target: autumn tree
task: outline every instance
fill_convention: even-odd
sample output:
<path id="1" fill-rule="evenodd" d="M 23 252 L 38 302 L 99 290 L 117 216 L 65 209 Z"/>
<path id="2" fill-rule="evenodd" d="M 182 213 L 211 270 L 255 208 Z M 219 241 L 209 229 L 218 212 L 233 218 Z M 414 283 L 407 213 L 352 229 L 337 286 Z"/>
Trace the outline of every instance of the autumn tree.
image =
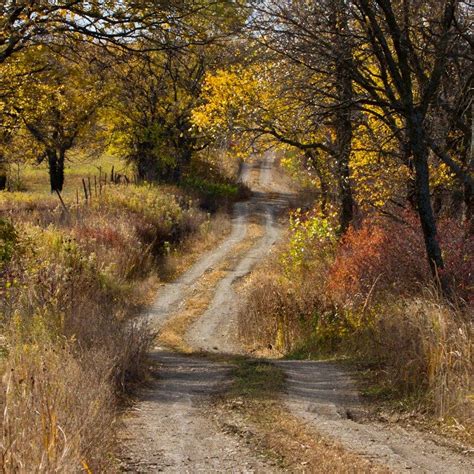
<path id="1" fill-rule="evenodd" d="M 463 148 L 467 149 L 470 140 L 466 125 L 471 74 L 457 75 L 454 83 L 449 82 L 449 74 L 463 67 L 470 71 L 472 42 L 469 30 L 469 9 L 465 2 L 453 0 L 438 2 L 411 2 L 400 0 L 361 0 L 330 2 L 277 1 L 254 2 L 256 12 L 254 26 L 261 34 L 256 38 L 269 49 L 306 69 L 309 78 L 323 77 L 313 95 L 313 103 L 332 114 L 338 144 L 332 157 L 339 163 L 339 178 L 343 185 L 355 181 L 346 172 L 347 157 L 351 161 L 355 154 L 342 152 L 362 126 L 373 139 L 366 144 L 367 150 L 379 148 L 380 156 L 407 168 L 407 181 L 412 188 L 413 203 L 419 215 L 429 261 L 434 274 L 443 264 L 436 228 L 436 220 L 431 201 L 430 167 L 436 166 L 435 157 L 463 183 L 468 195 L 472 185 L 472 176 L 468 169 L 468 153 L 458 154 L 450 146 L 454 136 L 462 134 Z M 348 214 L 343 203 L 341 215 Z M 379 135 L 382 129 L 385 140 Z"/>
<path id="2" fill-rule="evenodd" d="M 308 115 L 312 117 L 313 139 L 301 142 L 282 135 L 281 139 L 290 139 L 293 145 L 302 150 L 312 163 L 316 163 L 315 157 L 322 153 L 327 155 L 334 163 L 334 170 L 337 182 L 340 210 L 339 214 L 340 232 L 344 233 L 352 221 L 354 209 L 354 203 L 349 164 L 355 116 L 354 112 L 353 85 L 349 71 L 353 53 L 353 41 L 349 33 L 350 19 L 347 9 L 347 1 L 332 1 L 307 2 L 299 1 L 294 2 L 286 1 L 254 2 L 256 13 L 251 27 L 258 32 L 257 41 L 300 70 L 292 86 L 294 96 L 299 98 Z M 316 133 L 319 128 L 331 130 L 329 139 L 327 134 Z M 322 182 L 322 189 L 327 188 L 326 184 Z M 314 140 L 318 136 L 323 139 Z"/>
<path id="3" fill-rule="evenodd" d="M 194 153 L 206 147 L 210 142 L 193 129 L 191 119 L 192 111 L 201 102 L 201 91 L 205 75 L 227 61 L 231 55 L 229 45 L 246 17 L 229 2 L 218 4 L 203 3 L 204 16 L 196 13 L 187 19 L 188 28 L 199 28 L 202 32 L 207 31 L 207 40 L 202 44 L 196 44 L 181 48 L 182 39 L 187 32 L 180 27 L 170 27 L 167 33 L 168 51 L 153 51 L 153 39 L 139 47 L 143 52 L 138 55 L 123 55 L 117 62 L 115 73 L 120 85 L 112 108 L 115 125 L 115 142 L 129 161 L 135 164 L 139 178 L 143 180 L 164 179 L 178 181 L 191 160 Z"/>
<path id="4" fill-rule="evenodd" d="M 41 151 L 37 158 L 38 162 L 47 160 L 49 171 L 51 192 L 61 192 L 64 184 L 64 167 L 67 154 L 91 128 L 95 114 L 103 104 L 108 94 L 108 89 L 101 65 L 89 60 L 96 55 L 85 45 L 81 57 L 68 57 L 55 54 L 49 49 L 40 47 L 34 52 L 30 51 L 24 60 L 29 62 L 34 61 L 36 65 L 36 73 L 23 80 L 12 99 L 14 112 L 30 136 L 39 146 Z"/>
<path id="5" fill-rule="evenodd" d="M 151 52 L 135 58 L 131 56 L 125 63 L 119 64 L 116 69 L 116 77 L 120 78 L 117 96 L 112 105 L 112 120 L 114 124 L 115 146 L 131 163 L 135 164 L 139 178 L 143 180 L 170 179 L 177 179 L 190 160 L 193 152 L 201 146 L 192 132 L 189 116 L 199 97 L 202 78 L 205 70 L 205 56 L 201 54 L 177 53 L 163 53 Z"/>

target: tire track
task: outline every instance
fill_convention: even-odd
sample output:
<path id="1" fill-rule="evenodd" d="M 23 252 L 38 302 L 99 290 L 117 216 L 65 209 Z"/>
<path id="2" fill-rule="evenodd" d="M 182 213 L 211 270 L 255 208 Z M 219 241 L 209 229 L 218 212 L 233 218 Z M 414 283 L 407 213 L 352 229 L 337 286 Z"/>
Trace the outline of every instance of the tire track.
<path id="1" fill-rule="evenodd" d="M 187 271 L 175 281 L 164 285 L 160 290 L 157 297 L 151 307 L 146 316 L 151 326 L 155 329 L 159 329 L 173 312 L 177 310 L 179 306 L 195 288 L 196 284 L 203 274 L 210 270 L 226 257 L 235 246 L 244 239 L 247 233 L 249 209 L 249 202 L 236 203 L 234 207 L 234 216 L 232 220 L 232 227 L 230 235 L 222 242 L 218 248 L 211 251 L 201 258 Z M 247 182 L 251 168 L 245 162 L 242 167 L 240 179 L 243 182 Z"/>
<path id="2" fill-rule="evenodd" d="M 281 207 L 285 203 L 276 199 L 270 199 L 264 193 L 252 202 L 252 214 L 263 213 L 265 218 L 265 231 L 264 235 L 257 244 L 248 251 L 233 270 L 228 273 L 217 285 L 215 295 L 208 309 L 189 329 L 185 341 L 196 350 L 201 351 L 234 354 L 243 354 L 244 352 L 238 341 L 237 332 L 237 318 L 240 301 L 233 287 L 237 281 L 249 274 L 254 266 L 265 258 L 281 234 L 281 230 L 275 221 L 274 214 L 277 207 Z M 260 168 L 259 183 L 259 188 L 265 190 L 271 183 L 273 158 L 273 154 L 267 153 Z"/>

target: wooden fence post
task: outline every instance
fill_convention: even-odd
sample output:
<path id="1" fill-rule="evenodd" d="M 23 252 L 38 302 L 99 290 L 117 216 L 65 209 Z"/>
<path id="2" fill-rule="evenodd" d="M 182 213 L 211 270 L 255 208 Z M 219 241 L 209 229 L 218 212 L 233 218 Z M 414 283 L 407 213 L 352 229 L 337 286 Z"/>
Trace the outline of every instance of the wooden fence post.
<path id="1" fill-rule="evenodd" d="M 86 183 L 84 178 L 82 178 L 82 182 L 85 196 L 86 204 L 88 200 L 88 195 Z"/>

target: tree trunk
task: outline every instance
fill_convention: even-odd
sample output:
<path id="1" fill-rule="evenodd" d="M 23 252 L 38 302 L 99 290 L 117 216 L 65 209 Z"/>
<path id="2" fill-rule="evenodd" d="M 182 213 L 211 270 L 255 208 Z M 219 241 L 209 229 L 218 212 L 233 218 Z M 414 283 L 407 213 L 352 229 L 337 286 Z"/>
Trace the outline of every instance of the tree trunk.
<path id="1" fill-rule="evenodd" d="M 327 209 L 329 197 L 329 187 L 327 182 L 320 170 L 318 169 L 316 172 L 320 183 L 321 195 L 320 206 L 321 212 L 324 217 L 327 217 L 328 213 L 328 209 Z"/>
<path id="2" fill-rule="evenodd" d="M 65 154 L 63 150 L 48 149 L 46 153 L 47 153 L 49 169 L 50 181 L 51 192 L 62 192 L 64 183 L 64 168 Z"/>
<path id="3" fill-rule="evenodd" d="M 0 190 L 5 190 L 7 186 L 7 170 L 6 161 L 2 155 L 0 155 Z"/>
<path id="4" fill-rule="evenodd" d="M 422 122 L 422 118 L 415 111 L 408 121 L 408 125 L 415 172 L 415 181 L 417 208 L 423 233 L 427 257 L 433 275 L 437 276 L 438 269 L 442 269 L 444 265 L 440 246 L 438 240 L 437 234 L 436 221 L 431 203 L 429 178 L 428 155 L 428 148 L 426 144 Z"/>
<path id="5" fill-rule="evenodd" d="M 137 143 L 137 149 L 132 158 L 136 165 L 137 174 L 140 181 L 144 181 L 153 182 L 157 180 L 159 176 L 158 163 L 153 150 L 154 144 L 148 141 Z"/>
<path id="6" fill-rule="evenodd" d="M 177 153 L 178 159 L 177 157 L 176 165 L 173 172 L 173 180 L 177 182 L 180 180 L 184 170 L 188 166 L 191 161 L 193 152 L 192 148 L 190 147 L 188 143 L 182 142 L 179 146 Z"/>
<path id="7" fill-rule="evenodd" d="M 472 184 L 465 182 L 463 192 L 464 192 L 465 214 L 465 220 L 467 224 L 467 229 L 469 233 L 474 233 L 474 190 Z M 468 117 L 471 124 L 471 135 L 465 137 L 466 157 L 466 162 L 465 166 L 468 173 L 472 174 L 474 170 L 474 104 L 473 102 L 470 108 Z"/>
<path id="8" fill-rule="evenodd" d="M 344 67 L 339 65 L 337 75 L 340 88 L 341 105 L 336 115 L 336 154 L 340 203 L 340 213 L 339 217 L 340 231 L 341 236 L 347 231 L 352 221 L 354 213 L 354 203 L 350 178 L 350 168 L 349 166 L 353 133 L 353 128 L 351 114 L 352 109 L 351 105 L 352 97 L 352 85 L 351 80 Z"/>
<path id="9" fill-rule="evenodd" d="M 346 146 L 343 146 L 342 150 L 339 152 L 337 160 L 338 174 L 338 182 L 340 201 L 340 214 L 339 216 L 340 232 L 341 236 L 347 231 L 353 219 L 354 213 L 354 203 L 350 179 L 349 161 L 350 149 L 350 143 L 351 139 L 347 140 L 345 136 L 341 141 L 346 142 Z M 349 145 L 347 148 L 347 141 Z"/>
<path id="10" fill-rule="evenodd" d="M 305 153 L 306 158 L 310 161 L 311 165 L 315 172 L 318 178 L 320 185 L 320 206 L 321 212 L 324 217 L 327 217 L 327 208 L 329 197 L 329 186 L 326 180 L 313 150 L 307 150 Z"/>
<path id="11" fill-rule="evenodd" d="M 349 164 L 352 147 L 353 129 L 352 119 L 353 101 L 353 87 L 351 74 L 352 62 L 352 49 L 345 35 L 348 25 L 347 13 L 345 2 L 340 1 L 335 4 L 335 32 L 336 50 L 335 77 L 339 103 L 335 118 L 336 140 L 336 153 L 340 207 L 339 223 L 340 227 L 339 231 L 342 236 L 348 229 L 354 217 L 354 203 L 350 179 L 350 169 Z"/>
<path id="12" fill-rule="evenodd" d="M 474 233 L 474 190 L 472 185 L 468 183 L 465 183 L 463 192 L 464 196 L 465 212 L 465 221 L 470 234 Z"/>

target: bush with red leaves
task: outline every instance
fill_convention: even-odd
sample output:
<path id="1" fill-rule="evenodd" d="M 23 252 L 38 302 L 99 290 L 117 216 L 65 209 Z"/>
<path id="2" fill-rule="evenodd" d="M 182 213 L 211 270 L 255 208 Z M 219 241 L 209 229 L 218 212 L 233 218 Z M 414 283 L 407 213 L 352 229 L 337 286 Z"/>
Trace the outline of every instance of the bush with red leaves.
<path id="1" fill-rule="evenodd" d="M 403 217 L 403 221 L 385 220 L 366 220 L 360 229 L 351 228 L 345 236 L 337 252 L 336 258 L 329 272 L 328 292 L 336 302 L 358 305 L 364 303 L 370 293 L 375 294 L 389 292 L 405 296 L 417 294 L 422 288 L 431 282 L 431 277 L 419 222 L 416 214 L 407 212 Z M 472 302 L 472 280 L 474 273 L 474 265 L 472 257 L 474 246 L 474 236 L 467 236 L 463 224 L 449 217 L 439 222 L 438 229 L 445 265 L 440 277 L 452 282 L 453 288 L 456 294 L 467 301 Z"/>

